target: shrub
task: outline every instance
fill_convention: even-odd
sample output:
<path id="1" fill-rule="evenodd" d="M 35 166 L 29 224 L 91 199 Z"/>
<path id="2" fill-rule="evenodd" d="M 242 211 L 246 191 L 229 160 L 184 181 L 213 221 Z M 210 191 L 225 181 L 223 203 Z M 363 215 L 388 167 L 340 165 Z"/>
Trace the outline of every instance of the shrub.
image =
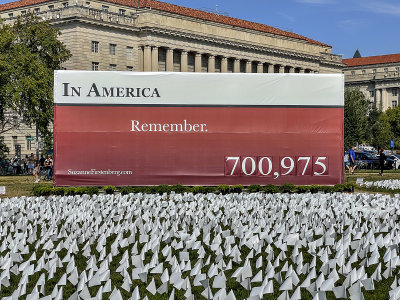
<path id="1" fill-rule="evenodd" d="M 308 186 L 296 186 L 296 189 L 297 193 L 306 193 L 310 192 L 310 187 Z"/>
<path id="2" fill-rule="evenodd" d="M 254 185 L 250 185 L 247 189 L 250 193 L 254 193 L 258 192 L 263 188 L 259 185 L 255 184 Z"/>
<path id="3" fill-rule="evenodd" d="M 86 193 L 91 196 L 95 194 L 98 194 L 99 190 L 100 189 L 96 186 L 90 186 L 92 187 L 87 187 Z"/>
<path id="4" fill-rule="evenodd" d="M 52 193 L 55 195 L 64 196 L 65 192 L 65 191 L 64 187 L 54 187 Z"/>
<path id="5" fill-rule="evenodd" d="M 164 184 L 163 185 L 159 185 L 156 190 L 156 192 L 160 195 L 164 194 L 165 193 L 169 193 L 170 191 L 170 187 L 168 185 Z"/>
<path id="6" fill-rule="evenodd" d="M 232 193 L 241 193 L 243 191 L 244 187 L 241 185 L 234 185 L 229 187 L 229 192 Z"/>
<path id="7" fill-rule="evenodd" d="M 293 184 L 289 183 L 284 183 L 284 184 L 280 186 L 280 190 L 284 193 L 289 193 L 294 192 L 295 188 L 295 186 Z"/>
<path id="8" fill-rule="evenodd" d="M 348 183 L 344 185 L 344 191 L 347 192 L 354 192 L 355 184 L 351 183 Z"/>
<path id="9" fill-rule="evenodd" d="M 66 187 L 68 188 L 64 188 L 64 194 L 70 196 L 76 195 L 75 194 L 75 188 L 73 187 Z"/>
<path id="10" fill-rule="evenodd" d="M 123 186 L 125 187 L 121 187 L 120 190 L 119 190 L 122 195 L 126 195 L 133 192 L 133 188 L 128 186 Z"/>
<path id="11" fill-rule="evenodd" d="M 173 191 L 178 194 L 182 194 L 190 190 L 186 187 L 180 184 L 175 184 L 170 187 L 170 190 Z"/>
<path id="12" fill-rule="evenodd" d="M 114 194 L 115 190 L 116 192 L 116 187 L 114 186 L 110 186 L 112 185 L 103 187 L 103 190 L 106 192 L 104 193 L 111 195 L 109 194 Z"/>
<path id="13" fill-rule="evenodd" d="M 34 185 L 34 187 L 32 189 L 32 193 L 33 195 L 38 197 L 41 196 L 41 189 L 46 186 L 41 185 L 37 184 L 39 185 Z"/>
<path id="14" fill-rule="evenodd" d="M 205 193 L 206 190 L 205 187 L 201 186 L 193 186 L 191 189 L 192 193 L 195 194 Z"/>
<path id="15" fill-rule="evenodd" d="M 280 188 L 279 188 L 276 186 L 272 184 L 269 184 L 265 186 L 261 189 L 266 193 L 271 193 L 269 194 L 275 193 L 279 193 L 281 192 Z"/>
<path id="16" fill-rule="evenodd" d="M 230 186 L 228 185 L 219 185 L 217 188 L 217 192 L 218 192 L 224 195 L 229 193 L 230 191 Z"/>
<path id="17" fill-rule="evenodd" d="M 334 191 L 334 187 L 332 186 L 319 186 L 319 191 L 327 193 L 332 193 Z"/>

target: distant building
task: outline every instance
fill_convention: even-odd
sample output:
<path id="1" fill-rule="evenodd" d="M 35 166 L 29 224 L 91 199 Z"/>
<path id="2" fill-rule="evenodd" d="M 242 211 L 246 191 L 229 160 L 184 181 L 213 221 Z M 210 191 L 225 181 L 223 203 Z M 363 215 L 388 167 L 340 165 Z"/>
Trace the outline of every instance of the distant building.
<path id="1" fill-rule="evenodd" d="M 343 59 L 343 63 L 347 65 L 344 69 L 346 87 L 355 87 L 360 89 L 366 95 L 370 102 L 374 102 L 378 108 L 384 111 L 389 108 L 398 106 L 400 101 L 400 54 L 392 54 L 386 55 Z"/>
<path id="2" fill-rule="evenodd" d="M 72 58 L 63 65 L 65 69 L 84 70 L 197 72 L 289 73 L 342 73 L 342 57 L 331 53 L 332 47 L 295 33 L 281 30 L 270 26 L 234 18 L 214 13 L 182 7 L 154 0 L 94 0 L 22 0 L 0 5 L 0 17 L 11 23 L 20 15 L 32 12 L 60 29 L 62 33 L 61 39 L 72 53 Z M 22 145 L 22 154 L 30 152 L 26 133 L 21 134 L 11 133 L 6 135 L 6 140 L 13 150 L 18 143 Z"/>

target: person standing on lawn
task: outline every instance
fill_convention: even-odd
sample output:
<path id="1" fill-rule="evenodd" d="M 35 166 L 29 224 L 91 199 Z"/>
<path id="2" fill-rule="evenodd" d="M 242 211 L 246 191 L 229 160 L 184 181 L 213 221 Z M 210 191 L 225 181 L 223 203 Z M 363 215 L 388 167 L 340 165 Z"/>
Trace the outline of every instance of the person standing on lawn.
<path id="1" fill-rule="evenodd" d="M 382 147 L 380 150 L 379 158 L 380 166 L 380 170 L 381 170 L 379 174 L 381 176 L 383 176 L 384 165 L 386 158 L 386 154 L 385 156 L 384 150 Z"/>
<path id="2" fill-rule="evenodd" d="M 356 149 L 354 145 L 349 151 L 349 174 L 354 174 L 354 169 L 356 168 L 355 161 L 355 154 L 354 150 Z"/>

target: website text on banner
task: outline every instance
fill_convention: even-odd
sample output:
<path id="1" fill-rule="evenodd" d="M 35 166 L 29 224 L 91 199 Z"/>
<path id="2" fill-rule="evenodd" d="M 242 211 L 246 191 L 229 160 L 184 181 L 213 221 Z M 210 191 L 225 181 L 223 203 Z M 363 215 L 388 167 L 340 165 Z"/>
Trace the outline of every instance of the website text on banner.
<path id="1" fill-rule="evenodd" d="M 322 184 L 331 185 L 343 182 L 343 75 L 277 74 L 146 73 L 117 72 L 55 71 L 54 104 L 54 181 L 57 186 L 85 185 L 148 185 L 171 184 L 198 185 L 243 184 Z"/>

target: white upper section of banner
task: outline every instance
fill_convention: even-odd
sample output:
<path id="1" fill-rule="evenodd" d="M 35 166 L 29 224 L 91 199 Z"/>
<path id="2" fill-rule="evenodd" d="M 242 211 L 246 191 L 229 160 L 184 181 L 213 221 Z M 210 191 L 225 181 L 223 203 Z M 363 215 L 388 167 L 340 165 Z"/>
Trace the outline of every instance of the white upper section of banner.
<path id="1" fill-rule="evenodd" d="M 99 71 L 62 71 L 55 71 L 54 81 L 54 103 L 61 105 L 136 105 L 215 106 L 305 106 L 342 107 L 344 103 L 344 74 L 288 74 L 198 73 L 135 72 Z"/>

